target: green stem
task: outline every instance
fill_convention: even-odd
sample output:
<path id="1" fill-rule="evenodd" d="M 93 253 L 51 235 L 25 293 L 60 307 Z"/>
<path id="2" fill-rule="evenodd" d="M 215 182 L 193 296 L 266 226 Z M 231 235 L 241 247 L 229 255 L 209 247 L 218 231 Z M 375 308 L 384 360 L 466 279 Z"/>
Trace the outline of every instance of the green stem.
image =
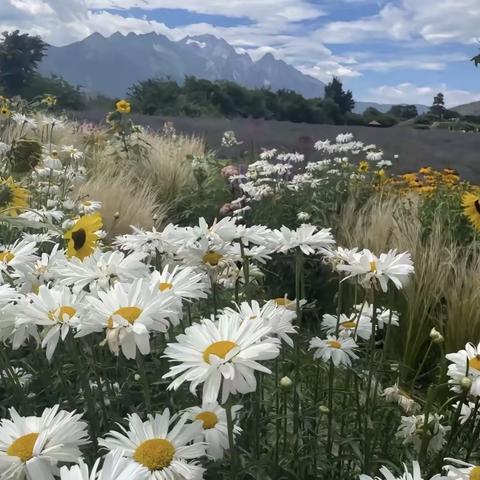
<path id="1" fill-rule="evenodd" d="M 136 357 L 139 373 L 142 379 L 144 396 L 145 404 L 145 408 L 147 413 L 152 413 L 152 406 L 150 386 L 149 385 L 147 376 L 146 371 L 145 363 L 143 355 L 137 350 L 137 354 Z"/>
<path id="2" fill-rule="evenodd" d="M 237 472 L 236 468 L 237 462 L 237 454 L 234 442 L 234 426 L 232 414 L 232 396 L 230 396 L 225 407 L 226 411 L 227 423 L 228 434 L 230 455 L 231 467 L 231 480 L 236 480 L 237 476 Z"/>

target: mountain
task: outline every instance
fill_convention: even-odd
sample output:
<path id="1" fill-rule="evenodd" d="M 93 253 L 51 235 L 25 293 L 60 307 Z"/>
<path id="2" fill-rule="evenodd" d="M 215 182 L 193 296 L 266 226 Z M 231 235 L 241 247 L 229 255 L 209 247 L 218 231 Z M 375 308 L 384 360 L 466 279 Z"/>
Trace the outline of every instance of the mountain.
<path id="1" fill-rule="evenodd" d="M 480 115 L 480 101 L 472 102 L 473 103 L 464 104 L 450 109 L 457 112 L 462 115 Z"/>
<path id="2" fill-rule="evenodd" d="M 355 107 L 353 111 L 355 113 L 362 114 L 366 110 L 371 107 L 372 107 L 383 113 L 385 113 L 389 111 L 391 107 L 397 104 L 383 104 L 372 102 L 356 102 Z M 417 104 L 417 110 L 420 115 L 427 112 L 430 108 L 428 106 Z"/>
<path id="3" fill-rule="evenodd" d="M 294 90 L 308 98 L 323 96 L 325 85 L 320 81 L 299 71 L 293 67 L 269 54 L 255 61 L 246 53 L 239 53 L 226 41 L 211 35 L 190 36 L 176 42 L 156 33 L 143 34 L 139 35 L 131 33 L 124 35 L 118 32 L 107 38 L 96 32 L 81 41 L 62 47 L 50 46 L 39 68 L 40 73 L 47 75 L 56 74 L 73 84 L 82 86 L 86 91 L 118 97 L 124 96 L 130 86 L 139 81 L 151 78 L 169 78 L 181 82 L 188 75 L 209 80 L 229 80 L 251 88 L 267 87 L 276 90 L 283 88 Z"/>

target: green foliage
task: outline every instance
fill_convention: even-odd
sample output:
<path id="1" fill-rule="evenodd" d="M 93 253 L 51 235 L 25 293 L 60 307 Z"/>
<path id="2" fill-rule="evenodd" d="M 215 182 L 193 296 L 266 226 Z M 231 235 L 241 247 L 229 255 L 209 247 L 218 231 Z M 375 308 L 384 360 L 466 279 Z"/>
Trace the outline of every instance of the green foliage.
<path id="1" fill-rule="evenodd" d="M 204 116 L 223 117 L 263 118 L 269 120 L 314 123 L 343 124 L 351 118 L 355 124 L 359 124 L 358 117 L 352 118 L 351 110 L 354 105 L 351 92 L 344 93 L 341 85 L 338 91 L 338 79 L 331 90 L 332 96 L 324 98 L 306 99 L 296 92 L 284 89 L 274 92 L 267 89 L 249 89 L 233 82 L 225 81 L 213 82 L 189 76 L 181 86 L 171 80 L 152 79 L 140 82 L 129 89 L 130 98 L 136 110 L 149 115 L 160 114 L 170 116 L 181 116 L 200 117 Z"/>
<path id="2" fill-rule="evenodd" d="M 367 124 L 374 121 L 379 123 L 383 126 L 390 127 L 396 124 L 397 120 L 392 116 L 388 114 L 383 113 L 373 107 L 369 107 L 369 108 L 365 110 L 363 116 Z"/>
<path id="3" fill-rule="evenodd" d="M 7 96 L 11 96 L 23 94 L 25 88 L 33 76 L 39 63 L 43 57 L 47 45 L 43 41 L 39 36 L 32 36 L 28 34 L 22 34 L 17 30 L 10 32 L 4 32 L 0 41 L 0 85 Z"/>
<path id="4" fill-rule="evenodd" d="M 434 98 L 432 107 L 430 109 L 430 113 L 435 116 L 439 118 L 444 118 L 445 110 L 445 103 L 444 94 L 440 92 Z"/>
<path id="5" fill-rule="evenodd" d="M 334 77 L 330 83 L 325 87 L 325 98 L 333 100 L 339 107 L 342 114 L 346 114 L 347 112 L 351 112 L 355 106 L 352 93 L 349 89 L 346 93 L 343 89 L 343 86 L 341 82 L 338 78 Z"/>
<path id="6" fill-rule="evenodd" d="M 393 105 L 387 113 L 387 114 L 400 120 L 408 120 L 414 118 L 418 116 L 418 111 L 416 105 Z"/>
<path id="7" fill-rule="evenodd" d="M 8 162 L 10 163 L 12 172 L 17 173 L 27 173 L 40 162 L 42 151 L 42 146 L 37 140 L 33 139 L 22 138 L 13 142 L 7 157 Z"/>
<path id="8" fill-rule="evenodd" d="M 64 109 L 73 110 L 82 110 L 85 106 L 84 98 L 79 86 L 75 87 L 73 86 L 61 77 L 54 75 L 50 77 L 45 77 L 38 75 L 34 75 L 25 87 L 24 92 L 24 97 L 29 100 L 32 100 L 44 95 L 49 95 L 55 97 L 57 100 L 57 106 Z"/>

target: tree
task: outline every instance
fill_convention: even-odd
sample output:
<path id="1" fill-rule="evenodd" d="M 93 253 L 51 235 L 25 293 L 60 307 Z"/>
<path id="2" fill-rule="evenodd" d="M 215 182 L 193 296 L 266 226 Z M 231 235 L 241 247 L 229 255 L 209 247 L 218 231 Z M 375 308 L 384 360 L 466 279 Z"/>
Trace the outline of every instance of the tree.
<path id="1" fill-rule="evenodd" d="M 444 117 L 445 110 L 445 103 L 444 94 L 440 92 L 434 98 L 432 107 L 430 108 L 430 112 L 431 114 L 436 116 L 441 119 Z"/>
<path id="2" fill-rule="evenodd" d="M 339 107 L 342 114 L 346 114 L 347 112 L 351 112 L 355 106 L 352 93 L 349 89 L 346 93 L 343 89 L 343 86 L 341 82 L 338 78 L 334 77 L 330 83 L 325 87 L 325 98 L 333 100 Z"/>
<path id="3" fill-rule="evenodd" d="M 414 118 L 418 116 L 418 111 L 416 105 L 393 105 L 387 113 L 387 114 L 392 116 L 401 120 L 408 120 Z"/>
<path id="4" fill-rule="evenodd" d="M 45 53 L 44 52 L 47 46 L 39 36 L 32 36 L 28 34 L 22 34 L 17 30 L 10 33 L 5 31 L 2 35 L 3 37 L 0 42 L 0 84 L 6 95 L 11 96 L 22 94 L 25 87 L 34 75 L 38 65 Z"/>

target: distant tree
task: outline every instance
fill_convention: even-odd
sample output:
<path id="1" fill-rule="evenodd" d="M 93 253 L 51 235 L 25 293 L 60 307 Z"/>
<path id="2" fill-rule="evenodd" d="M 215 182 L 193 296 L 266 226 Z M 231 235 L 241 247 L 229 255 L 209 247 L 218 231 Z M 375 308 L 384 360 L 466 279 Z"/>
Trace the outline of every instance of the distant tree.
<path id="1" fill-rule="evenodd" d="M 57 98 L 57 106 L 63 109 L 76 110 L 80 110 L 86 107 L 85 98 L 79 87 L 75 87 L 62 78 L 54 75 L 50 77 L 45 77 L 38 75 L 34 75 L 25 86 L 22 93 L 23 97 L 29 100 L 45 95 L 51 95 Z"/>
<path id="2" fill-rule="evenodd" d="M 27 84 L 33 77 L 39 63 L 42 59 L 47 46 L 39 36 L 32 36 L 28 34 L 22 34 L 17 30 L 10 32 L 4 32 L 0 41 L 0 84 L 6 95 L 11 96 L 22 94 L 24 89 Z"/>
<path id="3" fill-rule="evenodd" d="M 399 119 L 400 120 L 408 120 L 414 118 L 418 116 L 418 111 L 416 105 L 393 105 L 387 113 L 387 114 Z"/>
<path id="4" fill-rule="evenodd" d="M 355 105 L 352 92 L 349 90 L 346 92 L 344 91 L 342 82 L 338 78 L 334 77 L 330 83 L 325 87 L 325 98 L 333 100 L 339 107 L 342 114 L 347 114 L 345 113 L 350 112 L 354 109 Z"/>
<path id="5" fill-rule="evenodd" d="M 430 108 L 430 112 L 431 114 L 436 116 L 441 119 L 443 119 L 445 112 L 445 103 L 444 94 L 440 92 L 434 98 L 432 107 Z"/>

